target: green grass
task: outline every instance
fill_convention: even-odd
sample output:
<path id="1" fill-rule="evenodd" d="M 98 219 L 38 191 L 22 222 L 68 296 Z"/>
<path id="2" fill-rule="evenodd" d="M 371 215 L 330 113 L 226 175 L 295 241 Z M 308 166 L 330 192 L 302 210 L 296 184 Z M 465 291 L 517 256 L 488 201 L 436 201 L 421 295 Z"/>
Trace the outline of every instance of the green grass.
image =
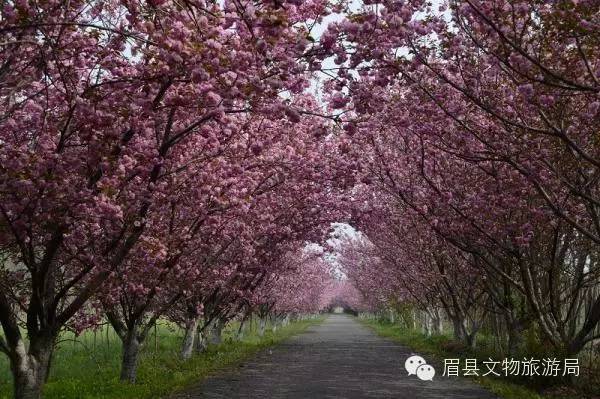
<path id="1" fill-rule="evenodd" d="M 310 326 L 323 320 L 323 318 L 292 322 L 286 327 L 280 328 L 274 333 L 267 331 L 263 337 L 258 337 L 255 325 L 242 341 L 233 341 L 235 326 L 230 326 L 223 332 L 224 340 L 223 344 L 209 348 L 206 352 L 197 355 L 185 362 L 178 357 L 183 333 L 179 329 L 165 323 L 160 325 L 148 338 L 142 351 L 138 373 L 138 379 L 135 385 L 121 383 L 119 379 L 120 355 L 120 342 L 112 330 L 105 328 L 95 334 L 89 330 L 74 340 L 71 334 L 64 334 L 56 352 L 49 380 L 44 389 L 44 399 L 130 399 L 157 398 L 194 384 L 213 372 L 238 364 L 262 349 L 278 343 L 287 338 L 303 331 Z M 6 356 L 2 355 L 0 359 L 0 399 L 8 399 L 12 397 L 12 381 Z"/>
<path id="2" fill-rule="evenodd" d="M 437 335 L 428 337 L 417 331 L 405 329 L 400 326 L 382 322 L 375 319 L 360 319 L 361 322 L 371 328 L 378 334 L 407 346 L 423 356 L 428 355 L 439 360 L 445 358 L 471 358 L 486 359 L 489 357 L 498 359 L 498 356 L 494 356 L 488 351 L 484 350 L 476 352 L 462 351 L 459 353 L 449 348 L 457 347 L 452 342 L 451 337 L 446 335 Z M 543 396 L 526 386 L 509 381 L 505 379 L 488 376 L 486 377 L 477 377 L 471 378 L 476 382 L 505 399 L 541 399 L 548 398 L 548 396 Z M 571 396 L 571 398 L 580 398 L 580 396 Z M 567 399 L 569 396 L 562 396 L 561 398 Z"/>

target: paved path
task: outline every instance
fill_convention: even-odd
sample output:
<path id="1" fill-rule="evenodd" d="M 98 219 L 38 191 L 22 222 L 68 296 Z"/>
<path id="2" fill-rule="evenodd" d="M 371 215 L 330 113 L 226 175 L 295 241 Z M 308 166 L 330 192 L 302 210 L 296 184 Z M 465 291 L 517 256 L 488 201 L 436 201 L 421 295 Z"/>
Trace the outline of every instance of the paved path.
<path id="1" fill-rule="evenodd" d="M 421 381 L 415 376 L 407 376 L 403 363 L 412 354 L 409 349 L 378 336 L 348 315 L 330 315 L 322 324 L 315 326 L 279 345 L 262 353 L 236 369 L 205 380 L 202 385 L 173 397 L 173 399 L 195 398 L 226 399 L 248 398 L 283 399 L 349 399 L 372 398 L 425 399 L 496 399 L 494 395 L 464 379 L 458 378 L 449 379 L 441 376 L 443 370 L 435 364 L 438 374 L 433 381 Z"/>

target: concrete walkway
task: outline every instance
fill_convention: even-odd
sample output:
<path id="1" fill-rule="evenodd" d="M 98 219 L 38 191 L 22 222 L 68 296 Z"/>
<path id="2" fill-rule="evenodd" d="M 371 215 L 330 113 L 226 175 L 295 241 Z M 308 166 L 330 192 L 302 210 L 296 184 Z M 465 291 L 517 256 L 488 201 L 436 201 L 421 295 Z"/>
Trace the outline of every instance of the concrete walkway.
<path id="1" fill-rule="evenodd" d="M 280 399 L 303 399 L 338 398 L 342 399 L 377 398 L 420 399 L 492 399 L 496 396 L 464 379 L 442 377 L 443 368 L 435 364 L 437 374 L 432 381 L 422 381 L 415 376 L 408 376 L 403 364 L 411 354 L 410 349 L 380 337 L 350 316 L 340 315 L 331 315 L 321 324 L 310 328 L 305 332 L 259 355 L 236 369 L 205 380 L 202 385 L 173 397 L 173 399 L 207 398 L 216 399 L 257 398 Z"/>

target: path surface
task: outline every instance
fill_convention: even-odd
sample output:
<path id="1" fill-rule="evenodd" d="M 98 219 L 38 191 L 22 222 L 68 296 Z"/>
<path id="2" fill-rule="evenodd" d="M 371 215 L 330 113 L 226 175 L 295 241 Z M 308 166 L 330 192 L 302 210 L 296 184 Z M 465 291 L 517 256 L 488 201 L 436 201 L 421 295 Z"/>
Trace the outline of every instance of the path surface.
<path id="1" fill-rule="evenodd" d="M 330 315 L 324 322 L 259 355 L 236 369 L 208 379 L 201 385 L 178 395 L 172 399 L 208 398 L 213 399 L 261 398 L 276 399 L 313 399 L 329 398 L 349 399 L 372 398 L 425 399 L 495 399 L 496 396 L 464 379 L 441 377 L 442 371 L 439 364 L 435 364 L 438 374 L 433 381 L 421 381 L 415 376 L 407 376 L 403 363 L 412 354 L 409 349 L 378 336 L 348 315 Z"/>

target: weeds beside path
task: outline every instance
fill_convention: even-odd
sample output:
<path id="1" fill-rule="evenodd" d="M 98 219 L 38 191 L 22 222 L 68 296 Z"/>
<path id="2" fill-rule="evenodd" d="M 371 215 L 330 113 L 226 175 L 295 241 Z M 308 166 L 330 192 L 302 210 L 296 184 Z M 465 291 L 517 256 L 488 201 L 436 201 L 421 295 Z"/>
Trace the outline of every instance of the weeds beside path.
<path id="1" fill-rule="evenodd" d="M 437 359 L 438 363 L 443 364 L 443 359 L 450 359 L 461 358 L 464 362 L 466 358 L 482 360 L 488 360 L 489 354 L 476 351 L 465 351 L 464 348 L 458 351 L 451 338 L 445 335 L 436 335 L 428 337 L 418 331 L 406 329 L 399 325 L 368 318 L 360 318 L 361 323 L 373 329 L 377 334 L 407 346 L 420 355 L 429 355 Z M 530 386 L 514 382 L 503 377 L 488 377 L 451 377 L 455 378 L 469 378 L 505 399 L 572 399 L 597 398 L 580 392 L 574 392 L 557 395 L 542 395 Z M 441 378 L 443 369 L 437 373 Z"/>
<path id="2" fill-rule="evenodd" d="M 75 340 L 70 336 L 65 336 L 57 349 L 49 381 L 44 390 L 44 399 L 135 399 L 158 398 L 197 383 L 211 373 L 236 364 L 252 356 L 262 349 L 276 344 L 305 330 L 310 326 L 321 322 L 323 318 L 291 322 L 288 326 L 279 328 L 276 332 L 266 332 L 263 337 L 259 337 L 255 330 L 251 330 L 242 341 L 233 340 L 234 327 L 224 332 L 224 344 L 212 347 L 186 361 L 180 359 L 179 355 L 181 340 L 181 334 L 177 328 L 164 324 L 156 330 L 156 338 L 149 339 L 141 357 L 137 383 L 133 385 L 119 382 L 120 346 L 117 338 L 109 332 L 108 340 L 104 334 L 86 332 Z M 12 383 L 6 359 L 0 357 L 0 399 L 12 399 Z"/>

